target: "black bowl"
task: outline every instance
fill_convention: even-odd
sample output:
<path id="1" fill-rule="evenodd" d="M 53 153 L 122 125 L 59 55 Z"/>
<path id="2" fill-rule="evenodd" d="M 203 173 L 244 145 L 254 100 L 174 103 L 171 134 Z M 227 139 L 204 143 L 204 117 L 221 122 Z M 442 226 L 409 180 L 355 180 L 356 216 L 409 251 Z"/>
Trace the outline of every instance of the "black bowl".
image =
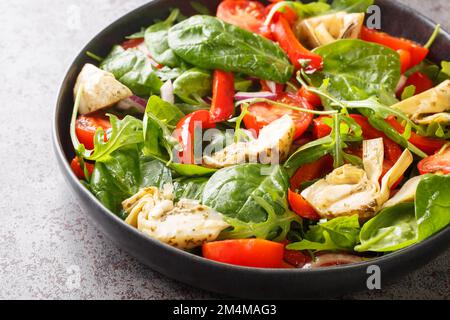
<path id="1" fill-rule="evenodd" d="M 450 227 L 423 242 L 395 253 L 362 263 L 315 270 L 306 270 L 286 269 L 282 270 L 246 268 L 218 263 L 171 247 L 146 236 L 134 228 L 126 224 L 107 209 L 80 183 L 70 169 L 69 162 L 74 156 L 69 135 L 69 126 L 73 103 L 72 89 L 83 64 L 91 62 L 84 52 L 89 51 L 105 56 L 114 44 L 121 42 L 125 36 L 137 31 L 143 26 L 149 25 L 156 19 L 162 19 L 167 15 L 169 7 L 179 7 L 185 15 L 195 14 L 188 1 L 164 0 L 155 0 L 127 14 L 112 24 L 96 36 L 79 54 L 70 67 L 61 87 L 54 116 L 53 141 L 58 162 L 66 179 L 78 198 L 84 209 L 101 230 L 119 246 L 153 269 L 169 277 L 200 288 L 231 296 L 260 299 L 307 298 L 320 298 L 333 297 L 367 289 L 368 267 L 372 265 L 380 266 L 383 284 L 387 281 L 406 274 L 428 262 L 450 246 Z M 417 12 L 395 1 L 381 0 L 376 2 L 382 8 L 382 29 L 394 35 L 401 36 L 424 43 L 434 30 L 435 24 Z M 443 30 L 433 47 L 430 57 L 434 61 L 449 60 L 447 54 L 450 50 L 450 35 Z M 213 10 L 220 1 L 197 0 Z M 405 22 L 412 27 L 404 28 Z"/>

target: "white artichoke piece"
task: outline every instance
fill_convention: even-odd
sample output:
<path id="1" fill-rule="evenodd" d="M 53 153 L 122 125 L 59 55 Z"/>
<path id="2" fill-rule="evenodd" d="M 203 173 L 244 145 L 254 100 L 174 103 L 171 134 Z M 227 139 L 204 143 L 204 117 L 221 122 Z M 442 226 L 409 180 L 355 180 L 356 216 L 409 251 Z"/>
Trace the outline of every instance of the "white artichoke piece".
<path id="1" fill-rule="evenodd" d="M 246 142 L 233 143 L 222 150 L 210 156 L 203 156 L 203 165 L 212 168 L 221 168 L 231 166 L 242 163 L 252 163 L 261 162 L 266 164 L 271 163 L 280 163 L 288 157 L 296 129 L 295 124 L 290 116 L 286 115 L 269 124 L 261 130 L 257 139 Z"/>
<path id="2" fill-rule="evenodd" d="M 162 193 L 158 188 L 152 187 L 140 190 L 136 195 L 122 202 L 123 209 L 129 214 L 126 220 L 127 223 L 137 228 L 147 235 L 160 241 L 181 249 L 189 249 L 197 247 L 207 242 L 216 240 L 221 231 L 230 226 L 225 222 L 221 214 L 210 208 L 201 204 L 197 201 L 186 199 L 181 199 L 178 203 L 174 204 L 172 190 L 164 190 Z"/>
<path id="3" fill-rule="evenodd" d="M 296 24 L 295 29 L 296 35 L 302 43 L 311 49 L 328 44 L 341 39 L 354 39 L 359 38 L 363 24 L 365 15 L 364 13 L 354 13 L 338 12 L 336 13 L 301 20 Z"/>
<path id="4" fill-rule="evenodd" d="M 116 103 L 133 95 L 131 90 L 115 79 L 114 75 L 108 72 L 102 70 L 91 64 L 86 64 L 83 68 L 78 77 L 74 89 L 74 95 L 76 96 L 80 87 L 82 88 L 81 97 L 79 108 L 79 114 L 87 114 L 113 105 Z"/>
<path id="5" fill-rule="evenodd" d="M 423 176 L 417 176 L 413 178 L 412 178 L 406 182 L 400 190 L 390 199 L 383 205 L 383 209 L 385 208 L 392 207 L 398 204 L 407 202 L 411 202 L 415 200 L 415 199 L 417 188 Z"/>
<path id="6" fill-rule="evenodd" d="M 381 208 L 384 203 L 389 199 L 390 189 L 413 161 L 412 154 L 406 149 L 399 160 L 394 166 L 383 178 L 380 187 L 379 180 L 382 170 L 384 155 L 383 141 L 381 138 L 363 142 L 363 161 L 364 169 L 348 164 L 336 169 L 327 176 L 306 189 L 300 194 L 311 204 L 322 218 L 332 219 L 337 217 L 344 216 L 358 215 L 362 219 L 367 219 L 373 217 Z"/>
<path id="7" fill-rule="evenodd" d="M 446 123 L 450 123 L 450 116 L 448 112 L 450 109 L 450 80 L 446 80 L 439 85 L 422 93 L 404 100 L 394 105 L 393 108 L 400 110 L 410 117 L 414 122 L 421 124 L 429 124 L 433 122 Z"/>

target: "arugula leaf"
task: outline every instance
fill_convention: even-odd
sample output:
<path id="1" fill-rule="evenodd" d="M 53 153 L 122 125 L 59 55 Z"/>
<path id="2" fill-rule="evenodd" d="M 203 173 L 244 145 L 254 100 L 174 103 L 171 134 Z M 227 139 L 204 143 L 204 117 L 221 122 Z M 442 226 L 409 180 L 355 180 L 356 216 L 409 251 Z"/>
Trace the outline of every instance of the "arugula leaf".
<path id="1" fill-rule="evenodd" d="M 150 60 L 144 53 L 136 49 L 131 49 L 125 50 L 120 46 L 115 46 L 111 52 L 100 65 L 100 68 L 113 74 L 116 79 L 132 90 L 134 94 L 148 96 L 159 91 L 162 85 L 162 81 L 158 77 Z"/>
<path id="2" fill-rule="evenodd" d="M 112 153 L 117 150 L 129 145 L 134 145 L 143 142 L 143 136 L 142 134 L 143 130 L 142 121 L 131 116 L 126 116 L 123 120 L 119 120 L 116 116 L 109 114 L 111 127 L 111 131 L 106 142 L 104 140 L 104 132 L 102 128 L 98 128 L 94 136 L 94 152 L 89 157 L 85 157 L 87 160 L 100 162 L 104 160 Z"/>
<path id="3" fill-rule="evenodd" d="M 418 230 L 414 212 L 414 203 L 403 203 L 396 206 L 388 208 L 382 211 L 376 216 L 370 220 L 362 227 L 360 235 L 361 244 L 355 247 L 355 251 L 360 252 L 370 251 L 375 252 L 393 252 L 409 246 L 417 242 Z"/>
<path id="4" fill-rule="evenodd" d="M 212 90 L 212 77 L 210 72 L 197 68 L 192 68 L 181 75 L 175 80 L 173 84 L 174 90 L 174 94 L 178 96 L 180 99 L 189 104 L 196 105 L 207 105 L 201 98 L 210 94 Z"/>
<path id="5" fill-rule="evenodd" d="M 200 68 L 213 70 L 217 69 L 227 71 L 237 72 L 253 76 L 261 79 L 270 80 L 280 83 L 286 83 L 292 76 L 294 69 L 283 50 L 275 43 L 261 36 L 224 22 L 214 17 L 202 15 L 196 15 L 172 27 L 169 32 L 169 46 L 179 57 L 195 66 Z"/>
<path id="6" fill-rule="evenodd" d="M 435 234 L 450 224 L 450 175 L 443 176 L 435 175 L 428 175 L 421 180 L 417 189 L 416 194 L 415 206 L 416 210 L 415 214 L 417 221 L 419 242 Z"/>
<path id="7" fill-rule="evenodd" d="M 354 13 L 367 12 L 368 8 L 372 5 L 374 4 L 374 0 L 333 0 L 331 7 L 336 11 L 344 11 L 350 13 Z"/>
<path id="8" fill-rule="evenodd" d="M 174 9 L 171 13 L 168 18 L 164 21 L 154 24 L 146 29 L 145 34 L 145 43 L 153 59 L 157 62 L 163 65 L 170 67 L 178 67 L 181 63 L 180 58 L 176 56 L 174 52 L 170 48 L 168 42 L 168 33 L 170 29 L 177 19 L 180 12 L 179 9 Z"/>
<path id="9" fill-rule="evenodd" d="M 314 52 L 322 56 L 324 60 L 324 69 L 310 76 L 314 86 L 319 87 L 325 79 L 329 79 L 329 84 L 328 89 L 332 95 L 343 100 L 363 100 L 373 96 L 378 96 L 383 89 L 392 94 L 395 90 L 400 78 L 400 61 L 398 53 L 393 50 L 383 46 L 376 44 L 354 39 L 346 39 L 337 41 L 325 46 L 317 48 Z"/>
<path id="10" fill-rule="evenodd" d="M 299 242 L 288 245 L 286 249 L 293 250 L 314 250 L 318 251 L 337 250 L 352 250 L 359 241 L 360 226 L 358 215 L 347 217 L 340 217 L 327 221 L 323 222 L 311 227 L 305 235 L 305 239 Z"/>

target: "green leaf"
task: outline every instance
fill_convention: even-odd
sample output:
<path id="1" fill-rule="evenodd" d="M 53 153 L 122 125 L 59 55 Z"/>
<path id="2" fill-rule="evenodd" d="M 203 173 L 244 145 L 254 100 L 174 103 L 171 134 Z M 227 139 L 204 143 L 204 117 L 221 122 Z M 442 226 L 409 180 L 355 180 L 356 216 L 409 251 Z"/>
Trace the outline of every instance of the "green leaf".
<path id="1" fill-rule="evenodd" d="M 331 7 L 336 11 L 344 11 L 350 13 L 354 13 L 367 12 L 368 8 L 372 5 L 374 4 L 374 0 L 333 0 Z"/>
<path id="2" fill-rule="evenodd" d="M 288 177 L 284 169 L 280 166 L 274 166 L 272 167 L 259 164 L 245 164 L 221 169 L 214 174 L 208 182 L 204 192 L 202 203 L 215 209 L 219 212 L 227 216 L 235 218 L 245 222 L 264 222 L 267 218 L 267 213 L 265 209 L 257 203 L 254 197 L 260 197 L 269 203 L 273 208 L 277 215 L 282 215 L 287 209 L 286 198 L 289 184 Z"/>
<path id="3" fill-rule="evenodd" d="M 158 96 L 151 96 L 148 101 L 146 111 L 151 113 L 168 126 L 175 127 L 181 119 L 185 116 L 183 112 L 178 108 L 174 105 L 163 100 Z"/>
<path id="4" fill-rule="evenodd" d="M 137 193 L 140 188 L 155 186 L 160 188 L 167 183 L 171 183 L 171 172 L 162 162 L 141 155 L 137 146 L 129 146 L 116 151 L 111 154 L 101 162 L 96 162 L 94 171 L 91 178 L 89 187 L 93 194 L 109 209 L 120 216 L 122 209 L 121 202 Z"/>
<path id="5" fill-rule="evenodd" d="M 109 116 L 111 125 L 111 132 L 108 136 L 108 139 L 105 143 L 104 138 L 105 134 L 102 128 L 99 128 L 96 132 L 94 138 L 94 152 L 89 157 L 85 157 L 87 160 L 100 162 L 104 160 L 112 153 L 117 150 L 129 145 L 134 145 L 143 142 L 143 134 L 142 136 L 143 128 L 142 121 L 131 116 L 126 116 L 123 120 L 119 120 L 116 116 L 110 114 Z"/>
<path id="6" fill-rule="evenodd" d="M 437 175 L 428 175 L 421 180 L 417 189 L 416 194 L 415 207 L 416 205 L 416 215 L 419 237 L 419 242 L 435 234 L 450 224 L 450 175 L 441 176 Z"/>
<path id="7" fill-rule="evenodd" d="M 382 89 L 392 94 L 395 90 L 400 78 L 400 61 L 398 53 L 386 47 L 376 44 L 354 39 L 346 39 L 337 41 L 325 46 L 317 48 L 315 52 L 323 57 L 324 61 L 324 69 L 320 72 L 313 74 L 311 79 L 316 87 L 319 87 L 325 79 L 329 79 L 329 84 L 328 89 L 331 94 L 336 97 L 343 100 L 363 100 L 373 96 L 379 96 Z"/>
<path id="8" fill-rule="evenodd" d="M 115 46 L 111 52 L 100 65 L 100 68 L 113 74 L 115 78 L 132 90 L 134 94 L 148 96 L 154 93 L 158 93 L 162 85 L 162 81 L 159 79 L 151 62 L 147 55 L 136 49 L 131 49 L 125 50 L 120 46 Z"/>
<path id="9" fill-rule="evenodd" d="M 180 99 L 189 104 L 196 105 L 205 105 L 205 102 L 201 100 L 201 98 L 210 94 L 212 90 L 212 77 L 210 72 L 197 68 L 192 68 L 184 73 L 176 79 L 173 84 L 174 90 L 174 94 L 178 96 Z"/>
<path id="10" fill-rule="evenodd" d="M 303 19 L 320 15 L 324 14 L 330 11 L 331 7 L 330 5 L 324 2 L 319 1 L 319 2 L 304 3 L 293 1 L 286 1 L 286 5 L 292 8 L 296 12 L 298 17 Z"/>
<path id="11" fill-rule="evenodd" d="M 414 96 L 416 91 L 416 87 L 413 85 L 409 85 L 411 86 L 406 87 L 402 93 L 401 95 L 401 99 L 402 101 L 410 98 Z"/>
<path id="12" fill-rule="evenodd" d="M 180 12 L 179 9 L 174 9 L 171 13 L 169 17 L 164 21 L 155 24 L 147 28 L 145 32 L 145 43 L 153 59 L 160 64 L 170 67 L 178 67 L 181 63 L 180 59 L 170 48 L 168 42 L 168 33 L 170 29 L 177 19 Z"/>
<path id="13" fill-rule="evenodd" d="M 237 27 L 210 16 L 198 15 L 190 18 L 172 27 L 169 32 L 169 47 L 184 60 L 197 67 L 205 69 L 216 70 L 216 69 L 247 74 L 261 79 L 270 80 L 280 83 L 286 83 L 292 76 L 294 69 L 287 57 L 280 47 L 273 42 L 261 36 Z"/>
<path id="14" fill-rule="evenodd" d="M 195 1 L 191 1 L 190 4 L 192 8 L 196 10 L 199 14 L 206 15 L 212 15 L 211 12 L 208 7 L 207 7 L 201 3 Z"/>
<path id="15" fill-rule="evenodd" d="M 205 177 L 190 178 L 182 177 L 183 178 L 178 178 L 173 181 L 175 198 L 176 201 L 183 199 L 201 200 L 204 188 L 206 184 L 209 179 Z"/>
<path id="16" fill-rule="evenodd" d="M 319 251 L 332 250 L 352 250 L 355 245 L 359 243 L 360 224 L 358 215 L 347 217 L 339 217 L 328 221 L 322 222 L 310 228 L 302 241 L 289 245 L 286 249 L 295 250 L 315 250 Z"/>
<path id="17" fill-rule="evenodd" d="M 399 250 L 409 246 L 417 242 L 418 238 L 418 229 L 414 212 L 414 203 L 403 203 L 396 206 L 385 209 L 365 224 L 362 229 L 360 235 L 361 244 L 355 247 L 355 251 L 360 252 L 370 251 L 375 252 L 391 252 Z"/>

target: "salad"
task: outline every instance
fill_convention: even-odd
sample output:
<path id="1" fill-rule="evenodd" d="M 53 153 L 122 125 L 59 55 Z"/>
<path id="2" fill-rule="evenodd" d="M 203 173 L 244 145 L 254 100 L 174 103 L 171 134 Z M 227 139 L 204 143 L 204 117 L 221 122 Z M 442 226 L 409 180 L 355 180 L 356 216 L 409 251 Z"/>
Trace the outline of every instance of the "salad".
<path id="1" fill-rule="evenodd" d="M 167 12 L 167 17 L 129 36 L 105 57 L 87 52 L 92 61 L 82 68 L 74 88 L 74 106 L 70 132 L 76 155 L 71 164 L 74 173 L 101 203 L 125 222 L 150 237 L 172 246 L 219 262 L 256 268 L 315 268 L 360 262 L 403 249 L 427 239 L 450 224 L 450 62 L 433 63 L 426 58 L 440 30 L 439 25 L 425 45 L 366 27 L 363 22 L 371 0 L 335 0 L 331 2 L 272 1 L 268 6 L 256 1 L 224 0 L 213 13 L 197 3 L 192 4 L 200 13 L 187 18 L 176 7 Z"/>

